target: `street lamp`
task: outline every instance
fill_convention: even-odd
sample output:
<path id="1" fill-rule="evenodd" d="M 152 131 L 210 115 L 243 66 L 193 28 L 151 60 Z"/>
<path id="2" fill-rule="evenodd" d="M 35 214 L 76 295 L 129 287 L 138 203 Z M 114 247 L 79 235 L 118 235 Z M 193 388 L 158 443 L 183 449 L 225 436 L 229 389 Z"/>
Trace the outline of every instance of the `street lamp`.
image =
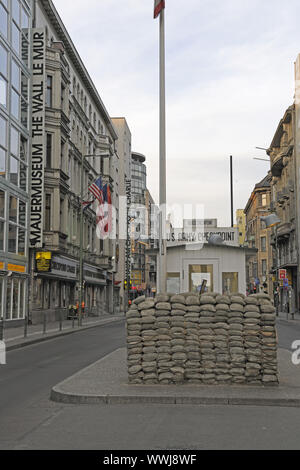
<path id="1" fill-rule="evenodd" d="M 265 223 L 266 227 L 266 228 L 270 228 L 275 227 L 275 241 L 276 261 L 276 284 L 278 288 L 279 280 L 278 278 L 279 262 L 278 244 L 277 237 L 277 226 L 281 223 L 281 219 L 274 213 L 273 213 L 268 216 L 262 217 L 260 217 L 260 220 Z M 276 308 L 276 314 L 278 317 L 279 301 L 279 297 L 277 297 Z"/>
<path id="2" fill-rule="evenodd" d="M 78 320 L 79 326 L 82 326 L 82 317 L 83 309 L 82 311 L 83 289 L 83 209 L 84 187 L 84 159 L 91 157 L 106 158 L 110 158 L 113 156 L 109 153 L 106 152 L 94 155 L 82 155 L 81 164 L 81 189 L 80 193 L 81 197 L 80 208 L 80 261 L 79 284 L 79 316 Z"/>

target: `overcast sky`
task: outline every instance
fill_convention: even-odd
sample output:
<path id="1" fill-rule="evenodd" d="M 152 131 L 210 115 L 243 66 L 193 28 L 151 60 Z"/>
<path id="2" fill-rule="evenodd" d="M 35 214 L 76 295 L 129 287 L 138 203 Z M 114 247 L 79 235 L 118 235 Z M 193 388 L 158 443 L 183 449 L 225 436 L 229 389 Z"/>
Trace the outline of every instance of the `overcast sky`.
<path id="1" fill-rule="evenodd" d="M 168 171 L 167 191 L 169 204 L 181 202 L 205 205 L 205 218 L 219 218 L 219 226 L 230 226 L 229 155 L 234 156 L 235 209 L 244 208 L 255 184 L 265 176 L 269 168 L 268 162 L 253 160 L 253 157 L 267 158 L 263 151 L 255 150 L 256 146 L 268 148 L 285 109 L 294 101 L 294 62 L 300 50 L 300 0 L 289 0 L 285 3 L 279 0 L 166 0 L 167 159 Z M 158 203 L 158 164 L 159 144 L 158 121 L 159 112 L 158 89 L 158 36 L 159 20 L 153 20 L 153 0 L 53 0 L 111 116 L 125 116 L 131 129 L 133 149 L 147 156 L 148 187 Z"/>

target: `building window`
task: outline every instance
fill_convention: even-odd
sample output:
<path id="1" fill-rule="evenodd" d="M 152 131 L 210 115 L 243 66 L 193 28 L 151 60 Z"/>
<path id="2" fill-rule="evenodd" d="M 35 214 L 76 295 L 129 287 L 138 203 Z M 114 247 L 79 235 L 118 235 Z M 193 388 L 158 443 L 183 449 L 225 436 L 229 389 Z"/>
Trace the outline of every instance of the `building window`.
<path id="1" fill-rule="evenodd" d="M 224 272 L 223 274 L 222 272 L 222 279 L 223 295 L 230 295 L 239 291 L 238 278 L 239 280 L 238 274 L 237 272 L 233 272 L 229 273 Z"/>
<path id="2" fill-rule="evenodd" d="M 62 83 L 61 88 L 61 109 L 64 110 L 65 93 L 65 87 Z"/>
<path id="3" fill-rule="evenodd" d="M 0 118 L 0 177 L 6 177 L 6 164 L 7 144 L 7 121 L 1 117 Z"/>
<path id="4" fill-rule="evenodd" d="M 189 265 L 189 292 L 199 292 L 199 289 L 202 285 L 203 281 L 206 281 L 206 287 L 208 292 L 214 292 L 213 279 L 213 265 Z"/>
<path id="5" fill-rule="evenodd" d="M 51 76 L 47 76 L 47 82 L 46 99 L 46 106 L 48 107 L 52 107 L 52 100 L 53 82 L 53 77 Z"/>
<path id="6" fill-rule="evenodd" d="M 45 207 L 45 231 L 47 232 L 51 231 L 51 194 L 46 194 Z"/>
<path id="7" fill-rule="evenodd" d="M 19 56 L 20 52 L 20 31 L 19 29 L 13 21 L 12 26 L 12 45 L 18 56 Z"/>
<path id="8" fill-rule="evenodd" d="M 61 163 L 60 167 L 62 171 L 65 171 L 65 144 L 62 140 L 61 143 Z"/>
<path id="9" fill-rule="evenodd" d="M 5 225 L 4 220 L 3 222 L 0 218 L 0 251 L 4 251 L 4 241 L 5 229 Z"/>
<path id="10" fill-rule="evenodd" d="M 26 229 L 27 209 L 27 204 L 23 201 L 19 199 L 14 196 L 9 196 L 9 206 L 8 219 L 9 223 L 8 228 L 8 250 L 10 253 L 17 254 L 20 256 L 25 256 L 26 254 L 25 250 L 27 233 Z"/>
<path id="11" fill-rule="evenodd" d="M 0 5 L 0 31 L 7 40 L 8 34 L 8 14 L 7 12 L 1 4 Z"/>
<path id="12" fill-rule="evenodd" d="M 262 252 L 266 252 L 266 237 L 261 237 L 261 250 Z"/>
<path id="13" fill-rule="evenodd" d="M 266 260 L 262 260 L 262 276 L 266 276 L 267 272 L 267 262 Z"/>
<path id="14" fill-rule="evenodd" d="M 261 203 L 261 205 L 265 207 L 266 205 L 267 207 L 267 194 L 262 194 Z"/>
<path id="15" fill-rule="evenodd" d="M 46 168 L 48 168 L 48 169 L 52 167 L 52 134 L 47 134 L 46 154 Z"/>
<path id="16" fill-rule="evenodd" d="M 63 234 L 64 232 L 65 223 L 64 218 L 64 199 L 60 199 L 60 230 Z"/>

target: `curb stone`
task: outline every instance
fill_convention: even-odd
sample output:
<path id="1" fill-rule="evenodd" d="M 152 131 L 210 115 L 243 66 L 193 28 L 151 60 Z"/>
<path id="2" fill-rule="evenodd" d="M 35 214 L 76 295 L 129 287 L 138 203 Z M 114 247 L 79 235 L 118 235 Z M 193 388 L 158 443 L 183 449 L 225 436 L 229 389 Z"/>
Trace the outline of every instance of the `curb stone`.
<path id="1" fill-rule="evenodd" d="M 107 320 L 100 323 L 95 324 L 86 326 L 79 329 L 74 328 L 70 330 L 52 334 L 48 336 L 46 335 L 42 337 L 26 341 L 26 340 L 14 345 L 9 345 L 9 341 L 6 342 L 6 351 L 8 352 L 20 349 L 37 344 L 55 339 L 62 337 L 68 336 L 72 334 L 79 333 L 90 329 L 99 327 L 114 323 L 122 322 L 124 317 L 119 317 L 114 319 L 105 319 Z"/>
<path id="2" fill-rule="evenodd" d="M 60 403 L 78 405 L 86 404 L 90 405 L 101 404 L 109 405 L 130 404 L 197 405 L 208 406 L 212 405 L 247 406 L 300 407 L 300 381 L 295 379 L 294 369 L 290 371 L 290 379 L 287 383 L 286 377 L 280 389 L 266 385 L 262 385 L 258 388 L 251 386 L 236 386 L 230 389 L 217 386 L 201 386 L 180 385 L 173 389 L 169 389 L 163 385 L 149 385 L 145 387 L 128 384 L 124 370 L 126 370 L 126 348 L 121 348 L 83 369 L 52 388 L 50 396 L 51 400 Z M 287 359 L 286 351 L 282 350 L 282 357 L 283 368 Z"/>

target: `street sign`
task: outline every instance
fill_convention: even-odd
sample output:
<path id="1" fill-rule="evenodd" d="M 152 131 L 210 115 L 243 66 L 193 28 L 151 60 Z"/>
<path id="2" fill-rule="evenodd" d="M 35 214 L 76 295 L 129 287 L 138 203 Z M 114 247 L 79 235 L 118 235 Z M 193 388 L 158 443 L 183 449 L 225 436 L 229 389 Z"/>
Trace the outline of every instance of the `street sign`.
<path id="1" fill-rule="evenodd" d="M 39 272 L 51 272 L 51 268 L 52 254 L 51 252 L 37 252 L 36 255 L 36 271 Z"/>
<path id="2" fill-rule="evenodd" d="M 282 280 L 286 279 L 287 277 L 287 273 L 286 269 L 280 269 L 279 272 L 279 279 Z"/>
<path id="3" fill-rule="evenodd" d="M 289 281 L 286 277 L 284 280 L 283 278 L 283 287 L 288 287 L 289 285 Z"/>

